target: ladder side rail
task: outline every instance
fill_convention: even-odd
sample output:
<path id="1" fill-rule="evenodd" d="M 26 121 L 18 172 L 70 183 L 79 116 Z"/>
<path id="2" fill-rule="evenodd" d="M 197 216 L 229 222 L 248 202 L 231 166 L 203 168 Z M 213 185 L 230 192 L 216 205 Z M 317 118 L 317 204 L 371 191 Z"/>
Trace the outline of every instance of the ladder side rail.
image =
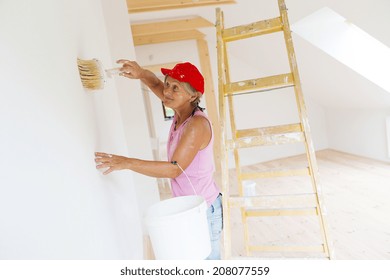
<path id="1" fill-rule="evenodd" d="M 301 122 L 306 140 L 305 143 L 307 156 L 309 161 L 309 167 L 311 170 L 311 179 L 314 190 L 317 194 L 317 199 L 320 223 L 322 231 L 325 251 L 326 255 L 330 257 L 330 250 L 329 250 L 327 226 L 322 212 L 322 202 L 319 195 L 320 193 L 318 169 L 315 154 L 315 152 L 311 136 L 306 108 L 303 97 L 299 74 L 295 54 L 291 33 L 285 2 L 284 0 L 278 0 L 280 14 L 282 19 L 284 39 L 285 39 L 289 62 L 291 71 L 293 75 L 295 84 L 294 88 Z"/>
<path id="2" fill-rule="evenodd" d="M 235 167 L 237 180 L 236 180 L 238 188 L 239 195 L 243 197 L 243 188 L 241 170 L 240 158 L 239 154 L 238 147 L 233 147 L 233 151 L 235 163 Z M 227 96 L 229 107 L 230 124 L 232 136 L 232 140 L 235 141 L 237 140 L 236 133 L 237 129 L 236 124 L 236 120 L 234 112 L 234 102 L 232 94 Z M 241 215 L 244 226 L 244 238 L 245 242 L 244 242 L 247 254 L 250 254 L 249 247 L 249 241 L 248 243 L 249 235 L 248 228 L 245 211 L 245 208 L 240 208 Z M 223 42 L 225 69 L 226 84 L 231 84 L 230 73 L 230 67 L 227 52 L 227 43 L 224 39 Z M 224 88 L 224 95 L 226 95 L 225 86 Z M 222 32 L 222 37 L 224 34 L 224 29 Z"/>
<path id="3" fill-rule="evenodd" d="M 217 49 L 218 66 L 219 104 L 220 124 L 222 129 L 220 150 L 222 159 L 221 178 L 223 195 L 224 223 L 223 239 L 224 245 L 223 255 L 225 259 L 232 259 L 232 239 L 231 216 L 230 212 L 232 208 L 240 209 L 244 228 L 244 237 L 246 253 L 250 255 L 252 251 L 322 251 L 330 259 L 327 228 L 323 213 L 321 197 L 319 195 L 320 190 L 318 168 L 302 91 L 286 8 L 285 0 L 278 0 L 280 14 L 279 18 L 272 19 L 225 29 L 223 13 L 218 7 L 216 11 Z M 266 34 L 279 31 L 283 32 L 291 73 L 231 83 L 227 47 L 228 42 Z M 300 121 L 299 123 L 279 126 L 237 130 L 234 110 L 233 97 L 237 95 L 271 90 L 290 86 L 294 86 L 295 95 Z M 253 246 L 249 244 L 247 219 L 252 217 L 271 216 L 281 216 L 279 215 L 296 216 L 305 216 L 314 215 L 318 216 L 322 240 L 321 246 L 258 246 Z M 277 145 L 298 142 L 304 142 L 308 164 L 308 168 L 291 170 L 273 170 L 245 173 L 241 168 L 239 149 L 265 145 Z M 293 195 L 245 197 L 243 186 L 243 180 L 258 178 L 293 176 L 301 176 L 309 175 L 311 180 L 313 193 L 302 193 Z M 231 195 L 230 185 L 228 154 L 230 150 L 234 150 L 234 155 L 239 195 Z M 227 113 L 228 109 L 232 136 L 230 140 L 226 130 Z"/>
<path id="4" fill-rule="evenodd" d="M 245 195 L 244 194 L 242 180 L 242 175 L 240 159 L 238 148 L 236 145 L 233 150 L 235 165 L 236 174 L 237 180 L 236 179 L 239 195 L 241 196 Z M 235 141 L 237 140 L 237 136 L 236 118 L 234 112 L 235 112 L 234 107 L 234 102 L 232 94 L 227 96 L 229 106 L 230 126 L 231 126 L 232 140 Z M 250 255 L 249 244 L 249 232 L 246 213 L 245 212 L 245 207 L 240 209 L 242 219 L 244 226 L 244 241 L 246 253 Z M 226 84 L 231 84 L 230 73 L 230 67 L 227 52 L 227 41 L 223 40 L 225 65 Z M 226 94 L 226 85 L 224 88 L 225 96 Z M 224 36 L 225 29 L 222 32 L 222 36 Z"/>
<path id="5" fill-rule="evenodd" d="M 232 254 L 231 249 L 231 235 L 230 214 L 230 210 L 228 204 L 228 199 L 230 195 L 229 187 L 228 158 L 228 154 L 226 142 L 227 135 L 226 130 L 226 110 L 224 93 L 223 89 L 226 82 L 225 71 L 225 52 L 222 39 L 223 19 L 223 13 L 220 8 L 216 8 L 216 26 L 217 48 L 218 70 L 219 112 L 219 118 L 221 129 L 221 143 L 220 147 L 221 151 L 221 185 L 223 196 L 222 195 L 223 217 L 223 222 L 224 226 L 223 235 L 223 259 L 230 259 Z"/>

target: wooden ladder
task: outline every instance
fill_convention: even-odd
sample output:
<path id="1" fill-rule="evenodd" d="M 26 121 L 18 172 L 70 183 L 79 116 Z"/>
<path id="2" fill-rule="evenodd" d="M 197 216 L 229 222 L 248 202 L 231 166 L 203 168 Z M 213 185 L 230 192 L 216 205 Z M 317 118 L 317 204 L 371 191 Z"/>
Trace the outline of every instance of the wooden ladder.
<path id="1" fill-rule="evenodd" d="M 232 258 L 232 241 L 231 210 L 235 208 L 241 211 L 245 252 L 248 257 L 252 257 L 254 252 L 276 252 L 283 258 L 288 257 L 291 252 L 297 252 L 300 257 L 306 257 L 315 252 L 322 258 L 330 258 L 327 229 L 324 216 L 319 186 L 319 176 L 315 153 L 310 132 L 307 114 L 304 102 L 288 19 L 287 11 L 284 0 L 278 0 L 280 16 L 275 18 L 224 29 L 223 12 L 217 7 L 216 12 L 216 21 L 218 62 L 219 110 L 221 130 L 221 158 L 222 162 L 221 179 L 223 195 L 224 223 L 223 244 L 225 260 Z M 275 32 L 283 32 L 291 72 L 272 76 L 235 82 L 231 82 L 227 49 L 227 43 L 252 37 L 268 34 Z M 237 129 L 234 112 L 233 97 L 240 95 L 279 89 L 293 86 L 300 122 L 291 124 L 247 129 Z M 250 244 L 248 220 L 254 217 L 268 217 L 274 219 L 282 216 L 289 216 L 293 218 L 297 216 L 312 216 L 318 223 L 318 244 L 270 244 L 254 245 Z M 244 172 L 240 163 L 239 149 L 259 146 L 287 144 L 297 142 L 304 143 L 307 159 L 307 167 L 299 169 L 271 170 L 259 172 Z M 275 178 L 289 176 L 301 176 L 303 175 L 310 176 L 310 192 L 277 195 L 245 196 L 243 181 L 264 178 Z M 232 149 L 234 154 L 237 179 L 238 195 L 232 195 L 230 189 L 228 155 Z M 233 136 L 229 139 L 227 135 L 226 119 L 227 105 L 229 109 L 231 131 Z"/>

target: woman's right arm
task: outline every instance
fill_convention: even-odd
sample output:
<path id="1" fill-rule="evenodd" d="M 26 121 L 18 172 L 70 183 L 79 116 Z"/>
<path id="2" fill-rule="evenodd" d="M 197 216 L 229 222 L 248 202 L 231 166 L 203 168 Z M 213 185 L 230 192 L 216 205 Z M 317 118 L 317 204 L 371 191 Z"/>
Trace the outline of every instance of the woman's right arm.
<path id="1" fill-rule="evenodd" d="M 163 100 L 163 94 L 164 84 L 155 74 L 150 71 L 139 66 L 137 62 L 121 59 L 116 62 L 124 65 L 120 69 L 122 76 L 133 79 L 140 79 L 159 99 Z"/>

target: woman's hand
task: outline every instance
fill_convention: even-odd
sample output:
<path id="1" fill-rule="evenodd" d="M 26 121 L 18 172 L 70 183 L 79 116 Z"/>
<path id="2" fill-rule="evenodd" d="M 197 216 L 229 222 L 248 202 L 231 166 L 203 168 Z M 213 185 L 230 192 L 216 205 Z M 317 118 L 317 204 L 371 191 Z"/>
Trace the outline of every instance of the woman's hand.
<path id="1" fill-rule="evenodd" d="M 115 155 L 98 152 L 95 153 L 95 157 L 96 167 L 97 169 L 108 168 L 107 170 L 102 173 L 106 175 L 112 172 L 113 171 L 127 169 L 128 162 L 130 159 L 126 157 Z"/>
<path id="2" fill-rule="evenodd" d="M 123 65 L 120 69 L 121 73 L 119 74 L 121 75 L 128 78 L 135 79 L 140 79 L 142 78 L 142 74 L 144 70 L 141 66 L 139 66 L 137 62 L 123 59 L 121 59 L 116 62 Z"/>
<path id="3" fill-rule="evenodd" d="M 163 89 L 164 91 L 164 83 L 152 72 L 139 66 L 137 62 L 123 59 L 121 59 L 116 62 L 123 65 L 120 69 L 121 72 L 120 75 L 131 79 L 138 79 L 146 85 L 159 99 L 163 100 L 164 98 Z"/>

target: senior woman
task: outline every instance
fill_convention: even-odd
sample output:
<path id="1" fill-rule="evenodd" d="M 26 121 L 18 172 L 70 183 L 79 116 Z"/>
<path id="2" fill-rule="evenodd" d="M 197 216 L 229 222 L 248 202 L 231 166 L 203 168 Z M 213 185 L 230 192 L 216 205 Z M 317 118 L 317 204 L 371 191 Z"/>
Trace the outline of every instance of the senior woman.
<path id="1" fill-rule="evenodd" d="M 204 92 L 204 79 L 202 75 L 194 65 L 188 62 L 178 64 L 172 69 L 161 68 L 161 72 L 166 76 L 163 83 L 154 73 L 139 66 L 136 62 L 127 60 L 117 60 L 122 66 L 120 75 L 133 79 L 139 79 L 168 107 L 173 109 L 175 113 L 169 134 L 167 147 L 168 161 L 150 161 L 97 152 L 95 159 L 98 169 L 106 168 L 103 174 L 108 174 L 113 171 L 127 169 L 149 176 L 160 178 L 171 178 L 172 196 L 184 196 L 197 194 L 204 198 L 208 206 L 207 214 L 212 250 L 207 259 L 220 259 L 220 239 L 222 228 L 222 208 L 221 195 L 218 187 L 213 179 L 214 166 L 213 155 L 213 135 L 211 123 L 199 105 L 200 99 Z"/>

